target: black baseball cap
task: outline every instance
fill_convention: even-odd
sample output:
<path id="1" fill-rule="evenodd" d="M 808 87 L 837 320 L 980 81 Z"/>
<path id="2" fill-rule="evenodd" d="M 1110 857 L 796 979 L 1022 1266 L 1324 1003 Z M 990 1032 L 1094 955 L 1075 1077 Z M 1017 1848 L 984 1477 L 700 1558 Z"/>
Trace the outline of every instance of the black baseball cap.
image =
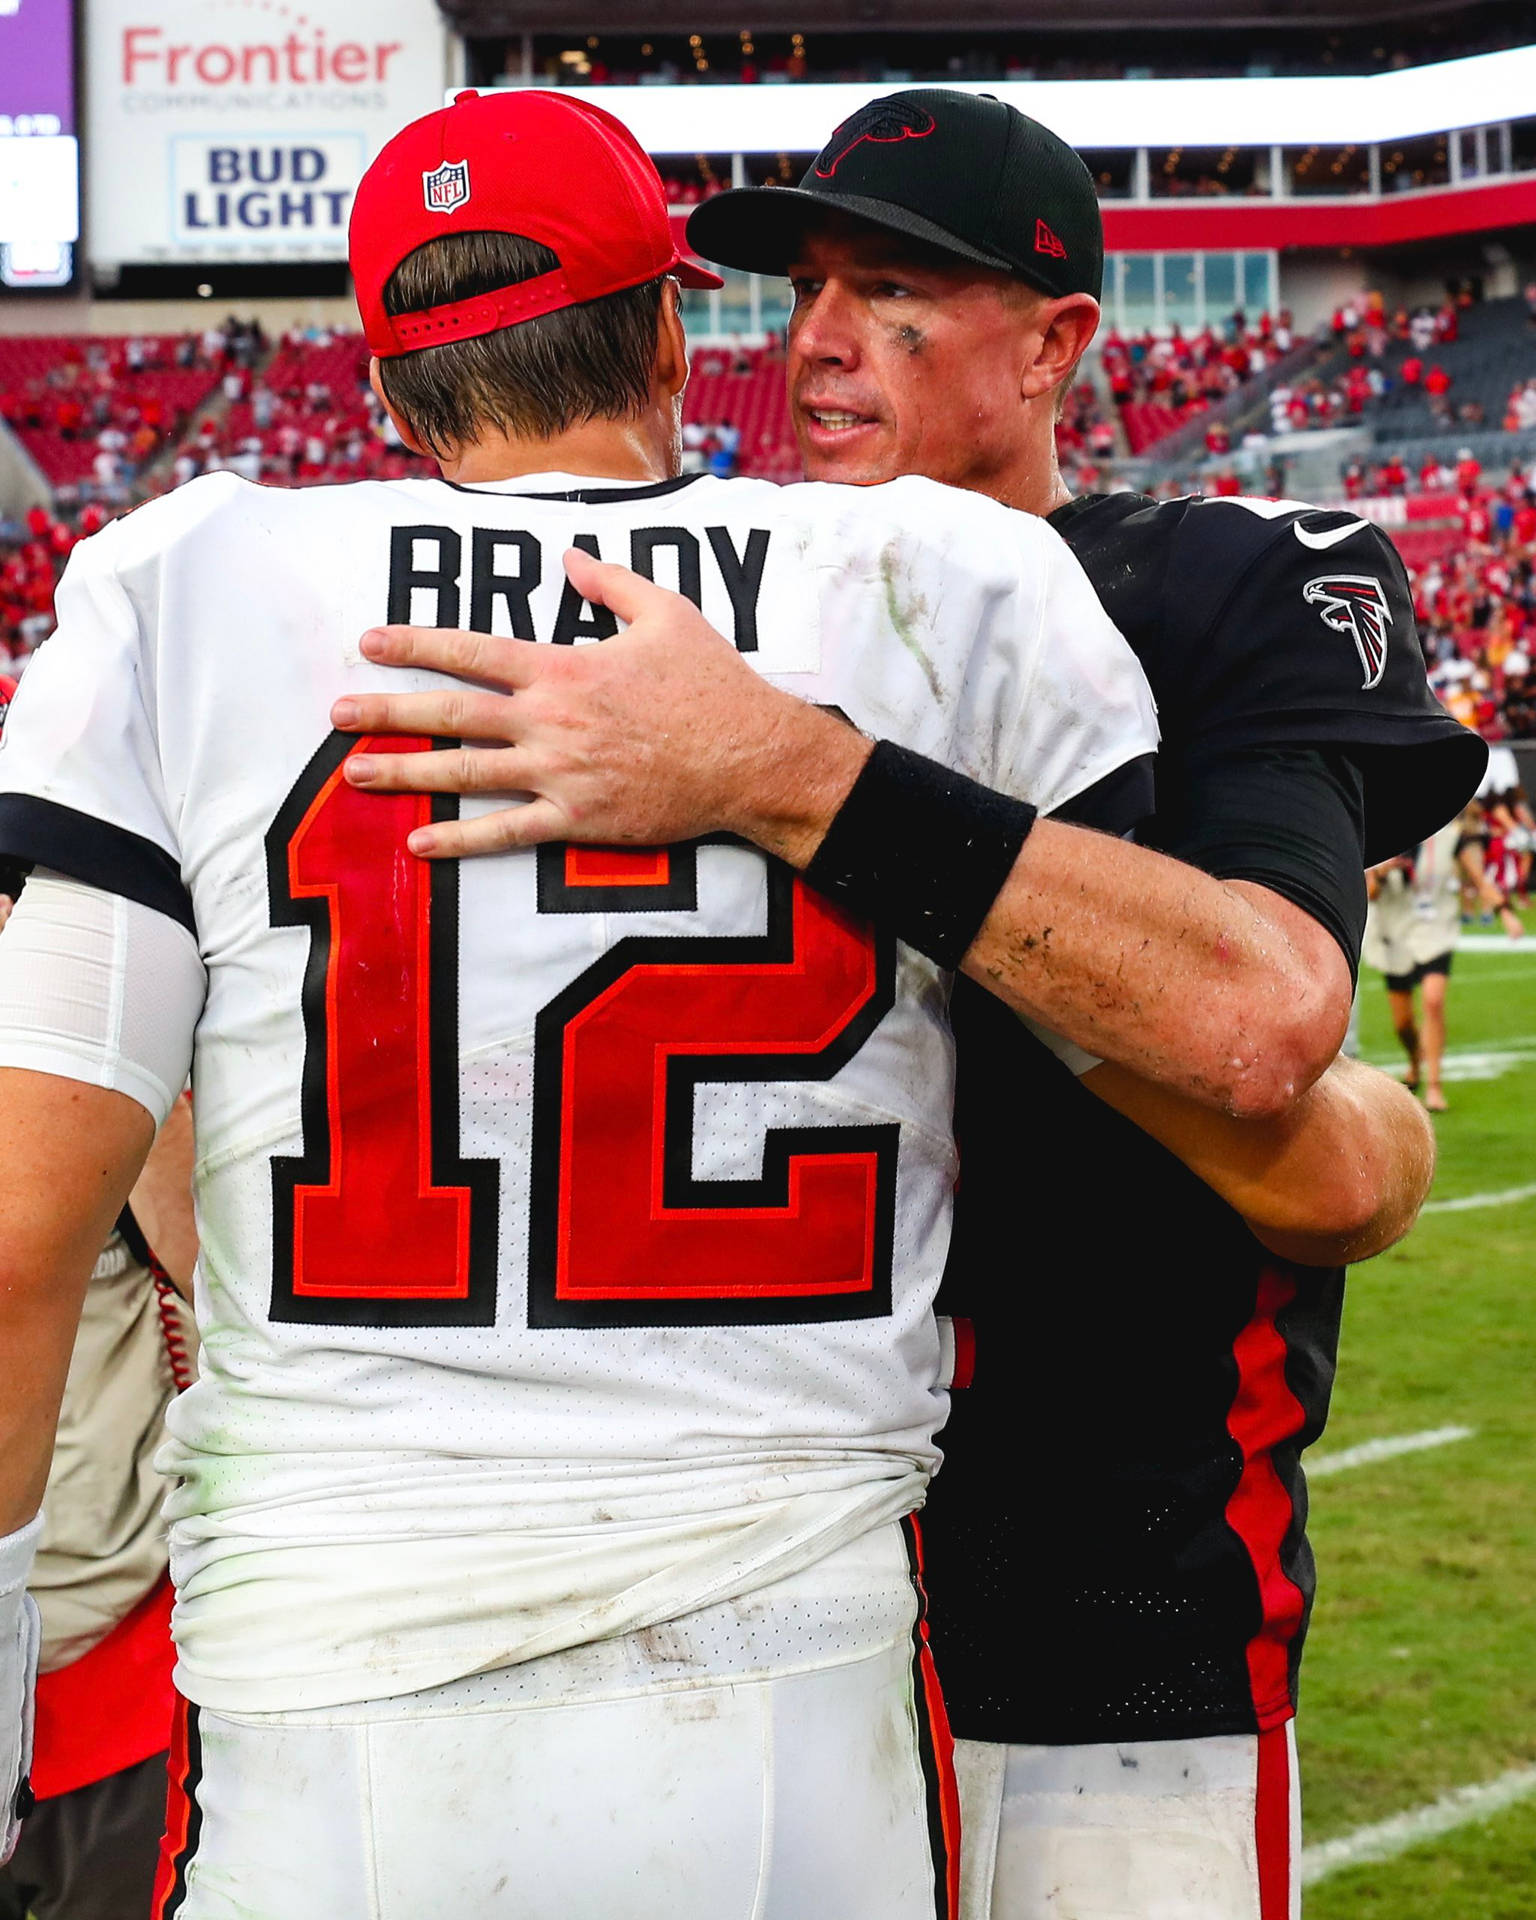
<path id="1" fill-rule="evenodd" d="M 691 249 L 714 262 L 767 275 L 785 274 L 811 216 L 830 208 L 918 240 L 964 260 L 1013 274 L 1051 296 L 1083 292 L 1100 297 L 1103 277 L 1103 229 L 1093 178 L 1077 153 L 1049 129 L 994 97 L 943 89 L 911 89 L 870 101 L 839 126 L 796 188 L 735 188 L 701 203 L 688 218 L 687 236 Z"/>

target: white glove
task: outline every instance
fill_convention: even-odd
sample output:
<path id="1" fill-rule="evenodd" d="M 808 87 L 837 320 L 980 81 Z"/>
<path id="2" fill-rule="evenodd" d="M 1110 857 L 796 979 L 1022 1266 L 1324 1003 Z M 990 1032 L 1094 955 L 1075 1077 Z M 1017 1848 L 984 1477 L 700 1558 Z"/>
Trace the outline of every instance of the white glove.
<path id="1" fill-rule="evenodd" d="M 30 1810 L 31 1798 L 28 1781 L 33 1749 L 36 1676 L 41 1635 L 38 1609 L 25 1588 L 44 1526 L 41 1512 L 30 1524 L 0 1539 L 0 1797 L 0 1865 L 10 1858 L 18 1841 L 23 1813 Z"/>

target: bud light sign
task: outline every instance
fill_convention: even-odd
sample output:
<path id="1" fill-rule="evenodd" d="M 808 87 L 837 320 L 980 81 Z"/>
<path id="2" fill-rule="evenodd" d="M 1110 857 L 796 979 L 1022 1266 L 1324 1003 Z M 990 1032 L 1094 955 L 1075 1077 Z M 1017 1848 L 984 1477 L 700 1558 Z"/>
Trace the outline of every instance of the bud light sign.
<path id="1" fill-rule="evenodd" d="M 439 106 L 459 63 L 436 0 L 88 0 L 87 157 L 91 214 L 87 236 L 92 264 L 107 273 L 128 264 L 306 261 L 343 262 L 352 198 L 365 167 L 402 126 Z M 51 0 L 67 14 L 70 0 Z"/>
<path id="2" fill-rule="evenodd" d="M 366 164 L 366 142 L 361 134 L 338 134 L 291 141 L 280 136 L 243 134 L 237 139 L 181 135 L 173 139 L 171 230 L 176 243 L 189 248 L 206 241 L 213 252 L 261 253 L 269 245 L 276 256 L 331 257 L 343 251 L 353 194 Z"/>

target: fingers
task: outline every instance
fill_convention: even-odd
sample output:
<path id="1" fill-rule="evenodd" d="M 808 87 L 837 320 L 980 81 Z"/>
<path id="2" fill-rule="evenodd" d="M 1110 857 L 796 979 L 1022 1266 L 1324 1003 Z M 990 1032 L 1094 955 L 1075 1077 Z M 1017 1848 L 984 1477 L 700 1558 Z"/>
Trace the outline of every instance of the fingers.
<path id="1" fill-rule="evenodd" d="M 372 792 L 518 793 L 532 790 L 533 770 L 526 755 L 515 748 L 464 748 L 405 753 L 351 754 L 344 764 L 344 775 L 350 785 Z"/>
<path id="2" fill-rule="evenodd" d="M 504 852 L 569 837 L 569 823 L 559 808 L 544 799 L 535 799 L 524 805 L 504 809 L 475 818 L 443 821 L 412 831 L 406 842 L 411 853 L 429 859 L 456 858 Z"/>
<path id="3" fill-rule="evenodd" d="M 407 626 L 384 626 L 364 632 L 359 645 L 365 658 L 381 665 L 428 668 L 515 689 L 529 686 L 538 677 L 540 649 L 535 642 L 455 629 L 426 629 Z"/>
<path id="4" fill-rule="evenodd" d="M 334 703 L 331 712 L 332 725 L 341 731 L 374 734 L 423 734 L 469 739 L 513 742 L 517 737 L 517 703 L 505 694 L 484 693 L 462 686 L 434 688 L 424 693 L 350 695 Z"/>
<path id="5" fill-rule="evenodd" d="M 626 624 L 633 624 L 643 613 L 664 611 L 669 603 L 676 602 L 691 608 L 692 604 L 621 565 L 599 561 L 580 549 L 573 548 L 566 551 L 563 560 L 567 576 L 578 593 L 589 602 L 604 605 Z"/>

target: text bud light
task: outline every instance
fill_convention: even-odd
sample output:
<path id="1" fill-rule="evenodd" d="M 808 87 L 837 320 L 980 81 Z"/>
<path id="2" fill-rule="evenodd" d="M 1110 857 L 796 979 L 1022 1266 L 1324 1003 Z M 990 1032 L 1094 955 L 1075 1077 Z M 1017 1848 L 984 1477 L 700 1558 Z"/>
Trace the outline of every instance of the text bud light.
<path id="1" fill-rule="evenodd" d="M 327 237 L 343 241 L 352 198 L 364 158 L 360 140 L 319 138 L 300 142 L 193 139 L 176 140 L 175 183 L 178 239 L 187 244 L 203 237 L 237 245 L 242 238 L 272 242 Z"/>

